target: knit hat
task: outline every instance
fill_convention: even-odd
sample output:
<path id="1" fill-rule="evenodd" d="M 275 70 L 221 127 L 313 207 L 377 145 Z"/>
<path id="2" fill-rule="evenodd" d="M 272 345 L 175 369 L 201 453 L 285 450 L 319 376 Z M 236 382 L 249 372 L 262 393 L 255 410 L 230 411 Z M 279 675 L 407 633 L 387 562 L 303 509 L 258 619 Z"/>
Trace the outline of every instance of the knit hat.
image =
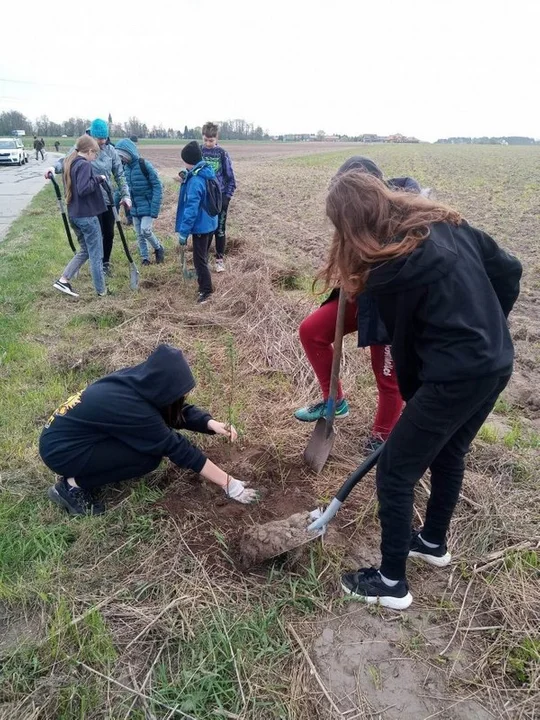
<path id="1" fill-rule="evenodd" d="M 336 174 L 338 176 L 350 170 L 360 170 L 368 173 L 376 177 L 381 180 L 383 180 L 383 174 L 382 172 L 375 162 L 368 158 L 361 156 L 354 156 L 345 161 Z"/>
<path id="2" fill-rule="evenodd" d="M 201 149 L 199 144 L 195 139 L 187 144 L 183 147 L 181 153 L 181 157 L 184 162 L 189 165 L 197 165 L 202 159 L 202 154 Z"/>
<path id="3" fill-rule="evenodd" d="M 109 131 L 107 122 L 99 118 L 92 121 L 90 128 L 90 134 L 93 138 L 98 139 L 108 139 Z"/>

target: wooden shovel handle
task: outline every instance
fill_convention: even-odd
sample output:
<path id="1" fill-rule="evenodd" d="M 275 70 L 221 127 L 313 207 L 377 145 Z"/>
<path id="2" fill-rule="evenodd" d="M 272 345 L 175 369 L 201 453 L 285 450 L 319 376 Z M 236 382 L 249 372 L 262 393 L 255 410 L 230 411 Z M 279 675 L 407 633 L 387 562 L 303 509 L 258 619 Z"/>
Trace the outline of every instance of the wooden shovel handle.
<path id="1" fill-rule="evenodd" d="M 328 401 L 326 418 L 329 433 L 333 425 L 335 416 L 337 389 L 339 378 L 344 330 L 344 326 L 347 298 L 344 290 L 340 287 L 333 351 L 330 390 Z"/>

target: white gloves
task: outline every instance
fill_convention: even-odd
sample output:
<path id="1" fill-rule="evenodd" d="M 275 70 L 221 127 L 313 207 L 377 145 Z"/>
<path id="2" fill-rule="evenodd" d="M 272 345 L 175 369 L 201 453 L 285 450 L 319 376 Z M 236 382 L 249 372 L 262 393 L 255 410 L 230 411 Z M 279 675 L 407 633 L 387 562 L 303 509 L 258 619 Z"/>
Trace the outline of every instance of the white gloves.
<path id="1" fill-rule="evenodd" d="M 224 488 L 225 494 L 232 499 L 243 504 L 250 504 L 258 500 L 258 494 L 256 490 L 251 488 L 248 488 L 246 483 L 232 477 L 229 477 L 228 484 Z"/>

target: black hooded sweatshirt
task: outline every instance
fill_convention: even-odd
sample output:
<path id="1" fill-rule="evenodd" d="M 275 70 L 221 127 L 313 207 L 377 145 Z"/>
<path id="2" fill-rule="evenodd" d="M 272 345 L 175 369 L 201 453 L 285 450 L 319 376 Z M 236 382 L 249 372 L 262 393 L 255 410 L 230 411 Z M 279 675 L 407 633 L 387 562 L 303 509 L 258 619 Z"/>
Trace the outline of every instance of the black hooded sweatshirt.
<path id="1" fill-rule="evenodd" d="M 68 399 L 50 418 L 40 438 L 40 454 L 46 464 L 61 474 L 62 467 L 72 476 L 92 470 L 87 465 L 94 446 L 103 440 L 114 438 L 141 453 L 159 457 L 167 457 L 178 466 L 200 472 L 207 458 L 201 451 L 165 423 L 161 411 L 194 388 L 195 380 L 181 351 L 167 345 L 160 345 L 144 363 L 117 371 L 93 383 L 80 393 Z M 191 405 L 184 405 L 182 411 L 183 421 L 179 427 L 196 432 L 215 434 L 206 427 L 211 415 Z"/>
<path id="2" fill-rule="evenodd" d="M 518 296 L 522 267 L 517 259 L 503 250 L 485 233 L 462 222 L 459 226 L 443 223 L 431 224 L 429 237 L 411 254 L 375 266 L 369 273 L 366 289 L 376 297 L 380 314 L 392 341 L 392 353 L 401 394 L 405 400 L 410 400 L 422 383 L 443 383 L 492 376 L 504 376 L 512 373 L 514 350 L 507 323 L 507 318 Z"/>

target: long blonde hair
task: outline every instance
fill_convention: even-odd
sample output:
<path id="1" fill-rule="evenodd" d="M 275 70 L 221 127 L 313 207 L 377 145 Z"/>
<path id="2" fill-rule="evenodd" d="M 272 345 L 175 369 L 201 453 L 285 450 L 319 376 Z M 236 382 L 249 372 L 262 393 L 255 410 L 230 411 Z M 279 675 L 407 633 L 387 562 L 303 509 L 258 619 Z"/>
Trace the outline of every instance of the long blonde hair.
<path id="1" fill-rule="evenodd" d="M 442 204 L 413 193 L 392 191 L 379 179 L 367 173 L 353 170 L 336 177 L 330 187 L 326 203 L 326 212 L 334 227 L 334 234 L 327 263 L 318 276 L 326 288 L 341 285 L 351 297 L 363 292 L 371 268 L 375 265 L 411 253 L 429 237 L 431 223 L 444 222 L 457 225 L 463 220 L 458 212 Z"/>
<path id="2" fill-rule="evenodd" d="M 72 196 L 71 167 L 76 157 L 78 152 L 85 153 L 95 149 L 98 153 L 100 149 L 98 144 L 95 139 L 88 135 L 82 135 L 77 141 L 74 150 L 66 159 L 64 163 L 63 174 L 65 193 L 66 203 L 69 204 L 71 202 Z"/>

